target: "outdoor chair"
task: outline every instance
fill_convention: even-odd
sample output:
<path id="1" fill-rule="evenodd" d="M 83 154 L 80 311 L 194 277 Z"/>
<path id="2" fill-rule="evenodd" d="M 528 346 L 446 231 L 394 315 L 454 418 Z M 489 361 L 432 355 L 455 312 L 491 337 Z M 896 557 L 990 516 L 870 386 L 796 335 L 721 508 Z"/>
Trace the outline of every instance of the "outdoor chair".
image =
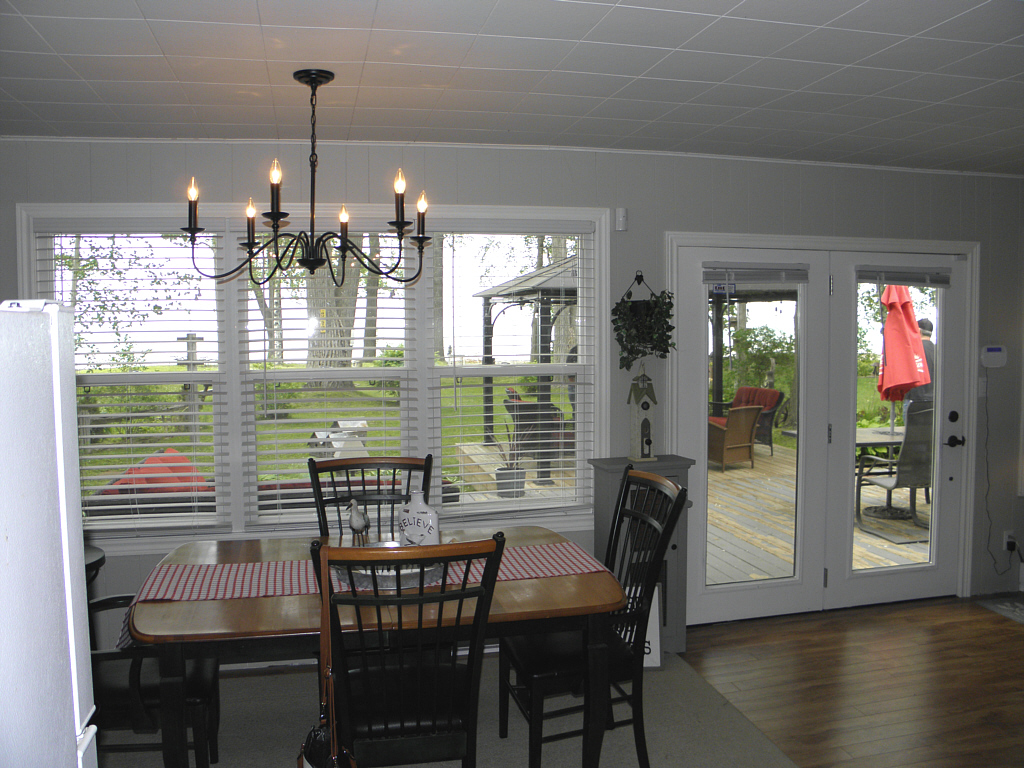
<path id="1" fill-rule="evenodd" d="M 361 768 L 457 760 L 466 768 L 476 766 L 477 721 L 480 677 L 487 620 L 504 545 L 504 535 L 498 532 L 490 539 L 460 543 L 412 547 L 326 547 L 318 539 L 310 545 L 321 590 L 321 610 L 329 612 L 329 640 L 333 674 L 328 693 L 339 743 L 347 748 Z"/>
<path id="2" fill-rule="evenodd" d="M 616 719 L 611 707 L 608 716 L 610 728 L 632 723 L 637 756 L 640 768 L 649 768 L 644 723 L 643 696 L 643 668 L 649 613 L 667 548 L 687 498 L 686 490 L 658 475 L 637 471 L 629 464 L 623 473 L 603 564 L 617 577 L 627 597 L 627 606 L 611 614 L 612 636 L 608 645 L 609 677 L 613 690 L 610 705 L 629 703 L 632 717 Z M 583 631 L 503 637 L 499 647 L 499 737 L 508 737 L 509 699 L 515 702 L 529 724 L 529 768 L 540 768 L 542 743 L 582 735 L 582 729 L 543 735 L 543 721 L 581 712 L 585 705 L 570 705 L 544 712 L 545 698 L 582 691 L 587 668 Z"/>
<path id="3" fill-rule="evenodd" d="M 370 526 L 375 528 L 379 540 L 396 540 L 398 536 L 396 514 L 411 497 L 411 490 L 422 490 L 424 501 L 429 503 L 429 491 L 432 467 L 432 454 L 422 458 L 390 457 L 374 458 L 308 459 L 308 466 L 318 517 L 320 536 L 330 536 L 329 515 L 337 519 L 339 536 L 344 536 L 345 528 L 342 513 L 346 512 L 351 501 L 355 500 L 370 519 Z"/>
<path id="4" fill-rule="evenodd" d="M 858 527 L 862 527 L 861 492 L 865 483 L 886 489 L 886 507 L 892 507 L 892 492 L 899 488 L 909 488 L 910 504 L 910 517 L 914 524 L 920 527 L 928 527 L 918 519 L 916 507 L 916 489 L 923 488 L 926 492 L 932 485 L 933 426 L 934 404 L 929 401 L 910 402 L 905 418 L 905 433 L 896 458 L 884 458 L 865 453 L 861 454 L 858 460 L 856 484 L 855 517 Z M 881 474 L 880 469 L 887 470 Z"/>
<path id="5" fill-rule="evenodd" d="M 118 595 L 89 601 L 90 626 L 93 646 L 91 655 L 95 712 L 90 722 L 97 727 L 101 735 L 96 745 L 100 752 L 160 751 L 162 747 L 160 740 L 111 742 L 107 737 L 109 731 L 131 731 L 137 734 L 154 734 L 159 731 L 160 685 L 157 652 L 153 646 L 133 645 L 123 649 L 98 648 L 97 618 L 106 612 L 117 610 L 122 616 L 132 603 L 134 595 Z M 216 658 L 192 658 L 186 660 L 185 675 L 186 724 L 191 727 L 197 768 L 206 768 L 219 760 L 218 736 L 220 707 L 219 698 L 219 665 Z"/>
<path id="6" fill-rule="evenodd" d="M 726 464 L 749 460 L 752 468 L 754 467 L 754 442 L 759 416 L 762 410 L 762 405 L 731 407 L 724 424 L 720 424 L 708 418 L 708 460 L 719 463 L 722 472 L 726 471 Z"/>
<path id="7" fill-rule="evenodd" d="M 728 403 L 712 402 L 711 405 L 729 409 L 737 407 L 753 405 L 762 405 L 762 411 L 758 419 L 755 434 L 755 442 L 770 446 L 771 455 L 774 455 L 773 436 L 774 423 L 779 410 L 784 402 L 784 393 L 780 390 L 757 387 L 739 387 L 732 401 Z M 726 417 L 714 415 L 709 417 L 709 421 L 725 426 Z"/>

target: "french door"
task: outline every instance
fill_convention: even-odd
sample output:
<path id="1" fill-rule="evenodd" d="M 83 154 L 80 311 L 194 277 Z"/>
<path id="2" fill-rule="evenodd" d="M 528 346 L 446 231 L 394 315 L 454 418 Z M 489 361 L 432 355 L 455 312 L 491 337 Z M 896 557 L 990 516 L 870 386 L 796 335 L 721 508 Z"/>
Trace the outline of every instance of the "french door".
<path id="1" fill-rule="evenodd" d="M 701 623 L 957 593 L 961 568 L 961 533 L 966 494 L 964 471 L 971 446 L 960 442 L 974 416 L 967 408 L 969 257 L 953 246 L 921 253 L 860 241 L 768 248 L 742 238 L 740 248 L 690 243 L 682 236 L 672 239 L 669 272 L 678 310 L 677 353 L 670 358 L 669 391 L 683 393 L 670 407 L 676 431 L 672 451 L 698 461 L 690 473 L 687 568 L 687 623 Z M 883 400 L 877 389 L 879 361 L 884 350 L 882 294 L 889 285 L 905 287 L 917 316 L 932 323 L 935 333 L 930 406 L 919 406 L 905 425 L 903 401 Z M 740 386 L 783 392 L 770 432 L 759 430 L 749 450 L 728 433 L 739 421 L 724 404 Z M 906 434 L 910 422 L 925 457 L 913 464 Z M 719 439 L 723 432 L 740 446 L 722 453 Z M 714 451 L 709 451 L 708 429 L 717 431 Z M 918 412 L 929 412 L 927 426 L 921 428 Z"/>

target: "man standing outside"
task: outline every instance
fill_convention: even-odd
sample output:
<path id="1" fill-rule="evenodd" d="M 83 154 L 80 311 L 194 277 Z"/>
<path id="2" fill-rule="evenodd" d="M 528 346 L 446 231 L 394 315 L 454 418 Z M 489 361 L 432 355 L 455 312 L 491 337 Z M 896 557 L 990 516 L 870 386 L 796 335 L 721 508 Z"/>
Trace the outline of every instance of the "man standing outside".
<path id="1" fill-rule="evenodd" d="M 925 401 L 930 402 L 934 400 L 934 355 L 935 349 L 934 344 L 931 340 L 933 325 L 929 319 L 925 318 L 918 321 L 927 371 L 930 379 L 929 383 L 913 388 L 908 391 L 904 399 L 904 424 L 906 420 L 906 414 L 911 401 Z"/>

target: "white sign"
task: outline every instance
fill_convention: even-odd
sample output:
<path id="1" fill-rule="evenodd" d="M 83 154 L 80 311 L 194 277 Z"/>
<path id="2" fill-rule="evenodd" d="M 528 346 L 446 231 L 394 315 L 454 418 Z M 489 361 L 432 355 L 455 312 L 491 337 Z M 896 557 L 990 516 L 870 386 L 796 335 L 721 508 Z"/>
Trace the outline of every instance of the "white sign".
<path id="1" fill-rule="evenodd" d="M 649 615 L 645 646 L 645 655 L 643 667 L 648 668 L 660 668 L 662 664 L 660 633 L 661 624 L 660 615 L 660 585 L 655 585 L 651 609 Z"/>

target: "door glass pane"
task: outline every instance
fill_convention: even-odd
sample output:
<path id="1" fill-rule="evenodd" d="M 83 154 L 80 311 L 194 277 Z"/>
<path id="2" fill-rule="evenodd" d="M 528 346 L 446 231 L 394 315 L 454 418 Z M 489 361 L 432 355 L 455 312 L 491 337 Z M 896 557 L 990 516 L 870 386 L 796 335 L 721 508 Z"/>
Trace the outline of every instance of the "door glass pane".
<path id="1" fill-rule="evenodd" d="M 706 585 L 792 577 L 795 573 L 796 489 L 797 444 L 796 435 L 798 364 L 797 315 L 800 287 L 790 282 L 708 285 L 709 339 L 708 500 L 706 539 Z"/>
<path id="2" fill-rule="evenodd" d="M 939 383 L 931 379 L 937 372 L 934 341 L 939 335 L 938 288 L 874 282 L 858 282 L 857 344 L 856 475 L 852 520 L 854 527 L 852 560 L 853 570 L 887 568 L 932 562 L 930 532 L 935 444 L 934 407 L 939 397 Z"/>

